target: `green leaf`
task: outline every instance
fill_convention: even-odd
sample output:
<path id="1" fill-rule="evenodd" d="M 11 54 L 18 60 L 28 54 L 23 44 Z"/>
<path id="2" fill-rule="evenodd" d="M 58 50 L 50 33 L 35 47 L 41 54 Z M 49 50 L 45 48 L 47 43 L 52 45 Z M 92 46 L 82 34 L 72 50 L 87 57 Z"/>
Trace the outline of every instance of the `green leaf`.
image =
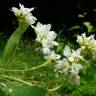
<path id="1" fill-rule="evenodd" d="M 89 33 L 92 32 L 93 27 L 90 22 L 84 22 L 83 24 L 86 26 Z"/>
<path id="2" fill-rule="evenodd" d="M 5 63 L 12 57 L 16 50 L 17 45 L 19 42 L 20 38 L 24 32 L 25 32 L 28 27 L 28 25 L 20 25 L 16 30 L 15 32 L 14 30 L 14 32 L 10 37 L 8 40 L 7 44 L 5 45 L 4 56 L 4 63 Z"/>
<path id="3" fill-rule="evenodd" d="M 76 29 L 80 29 L 80 26 L 76 25 L 72 27 L 67 30 L 70 31 Z"/>
<path id="4" fill-rule="evenodd" d="M 68 95 L 71 96 L 81 96 L 81 95 L 77 90 L 75 91 L 74 91 L 70 94 Z"/>
<path id="5" fill-rule="evenodd" d="M 11 95 L 12 96 L 45 96 L 47 94 L 47 90 L 43 88 L 39 87 L 30 86 L 24 85 L 17 85 L 9 84 L 6 86 L 6 90 L 7 94 Z"/>
<path id="6" fill-rule="evenodd" d="M 64 50 L 64 44 L 62 43 L 60 43 L 56 50 L 56 52 L 58 52 L 62 51 L 63 48 Z"/>

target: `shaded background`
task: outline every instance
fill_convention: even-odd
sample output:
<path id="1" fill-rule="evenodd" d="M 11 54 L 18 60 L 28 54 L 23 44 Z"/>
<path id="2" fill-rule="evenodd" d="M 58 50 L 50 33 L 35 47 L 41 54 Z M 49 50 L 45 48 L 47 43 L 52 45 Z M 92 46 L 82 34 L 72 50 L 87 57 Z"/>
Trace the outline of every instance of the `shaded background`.
<path id="1" fill-rule="evenodd" d="M 9 36 L 16 28 L 18 26 L 16 22 L 16 19 L 13 13 L 10 11 L 13 6 L 19 7 L 18 4 L 19 3 L 21 3 L 25 5 L 25 7 L 34 7 L 35 9 L 33 13 L 33 15 L 37 17 L 40 22 L 47 24 L 47 23 L 51 23 L 53 25 L 54 29 L 58 29 L 60 25 L 65 28 L 68 28 L 76 24 L 80 24 L 84 21 L 89 21 L 93 24 L 96 25 L 96 0 L 0 0 L 0 20 L 1 18 L 0 23 L 0 32 L 5 32 L 3 33 Z M 82 14 L 83 16 L 84 17 L 80 16 L 81 18 L 78 17 L 78 14 Z M 30 33 L 31 32 L 27 33 L 30 34 Z M 13 27 L 14 26 L 16 27 Z"/>

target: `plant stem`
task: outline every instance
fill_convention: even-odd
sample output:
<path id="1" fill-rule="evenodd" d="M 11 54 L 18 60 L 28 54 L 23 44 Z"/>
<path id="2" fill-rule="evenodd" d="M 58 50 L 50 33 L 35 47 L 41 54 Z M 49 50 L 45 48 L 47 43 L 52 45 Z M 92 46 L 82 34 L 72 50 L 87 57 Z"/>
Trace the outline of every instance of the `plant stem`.
<path id="1" fill-rule="evenodd" d="M 14 84 L 14 83 L 7 79 L 8 78 L 0 77 L 0 79 L 10 83 L 13 84 Z"/>
<path id="2" fill-rule="evenodd" d="M 35 30 L 37 30 L 36 27 L 35 28 L 32 24 L 31 27 Z"/>
<path id="3" fill-rule="evenodd" d="M 52 89 L 47 90 L 50 92 L 55 91 L 62 87 L 63 85 L 64 84 L 60 84 L 60 85 Z"/>
<path id="4" fill-rule="evenodd" d="M 20 82 L 27 85 L 32 86 L 34 85 L 30 83 L 21 79 L 10 76 L 4 75 L 0 75 L 0 77 L 4 78 L 9 79 Z"/>
<path id="5" fill-rule="evenodd" d="M 50 63 L 50 61 L 48 61 L 42 64 L 28 69 L 22 70 L 3 70 L 9 72 L 11 71 L 12 72 L 22 72 L 35 70 L 40 68 L 44 67 Z"/>

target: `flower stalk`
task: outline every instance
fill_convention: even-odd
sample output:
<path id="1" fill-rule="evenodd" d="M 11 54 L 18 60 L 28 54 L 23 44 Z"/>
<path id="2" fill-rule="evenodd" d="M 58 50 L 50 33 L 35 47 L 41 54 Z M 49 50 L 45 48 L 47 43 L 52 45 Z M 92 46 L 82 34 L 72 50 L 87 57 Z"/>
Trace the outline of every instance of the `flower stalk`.
<path id="1" fill-rule="evenodd" d="M 3 78 L 12 80 L 17 81 L 30 86 L 32 86 L 34 85 L 30 83 L 19 78 L 10 76 L 4 75 L 0 75 L 1 78 Z"/>
<path id="2" fill-rule="evenodd" d="M 3 70 L 6 72 L 22 72 L 35 70 L 46 66 L 51 62 L 49 61 L 46 62 L 42 64 L 28 69 L 22 70 Z"/>

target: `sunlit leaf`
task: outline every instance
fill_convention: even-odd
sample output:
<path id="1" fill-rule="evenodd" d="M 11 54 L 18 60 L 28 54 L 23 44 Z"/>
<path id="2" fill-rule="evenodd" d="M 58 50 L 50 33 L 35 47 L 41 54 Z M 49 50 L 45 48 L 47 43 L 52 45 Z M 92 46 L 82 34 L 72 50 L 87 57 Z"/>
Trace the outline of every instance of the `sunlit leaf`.
<path id="1" fill-rule="evenodd" d="M 8 94 L 12 96 L 45 96 L 47 94 L 47 90 L 43 88 L 39 87 L 30 86 L 24 85 L 20 85 L 16 86 L 18 85 L 8 84 L 6 87 L 7 92 L 6 90 L 7 94 Z"/>
<path id="2" fill-rule="evenodd" d="M 90 22 L 84 22 L 83 24 L 86 26 L 89 33 L 92 32 L 93 27 Z"/>

